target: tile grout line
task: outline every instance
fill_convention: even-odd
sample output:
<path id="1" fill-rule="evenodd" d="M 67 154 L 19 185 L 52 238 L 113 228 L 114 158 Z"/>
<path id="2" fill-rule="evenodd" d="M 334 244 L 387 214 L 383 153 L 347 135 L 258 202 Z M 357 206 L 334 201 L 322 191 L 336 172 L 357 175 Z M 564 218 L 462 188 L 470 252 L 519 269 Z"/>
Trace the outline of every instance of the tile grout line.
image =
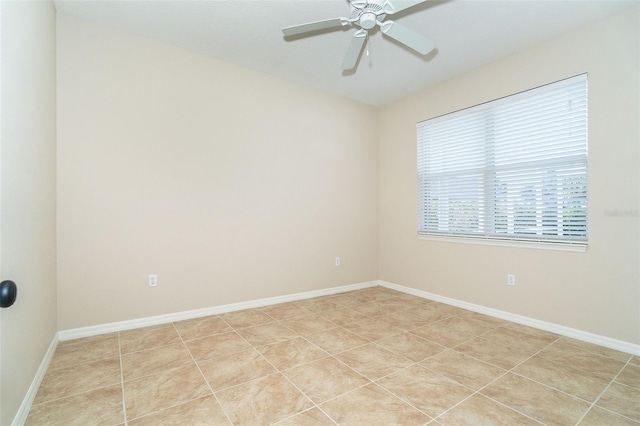
<path id="1" fill-rule="evenodd" d="M 178 403 L 144 414 L 133 419 L 135 420 L 149 416 L 196 400 L 210 396 L 208 395 L 202 396 Z M 191 359 L 195 364 L 202 376 L 202 373 L 198 365 L 174 324 L 173 322 L 164 325 L 170 324 L 176 332 L 183 346 L 187 351 Z M 167 347 L 178 344 L 178 342 L 168 344 L 146 349 L 139 350 L 131 353 L 132 354 L 148 351 L 167 348 Z M 152 376 L 158 374 L 157 372 L 153 372 L 135 378 L 130 380 L 136 380 Z M 170 371 L 188 366 L 190 364 L 185 364 L 178 367 L 172 367 L 168 369 Z M 208 382 L 203 375 L 206 385 L 211 389 Z M 215 398 L 215 394 L 212 390 L 212 393 Z M 223 413 L 226 414 L 223 408 Z M 217 334 L 223 334 L 222 332 Z M 130 355 L 128 353 L 124 355 Z"/>
<path id="2" fill-rule="evenodd" d="M 291 380 L 283 371 L 278 368 L 265 357 L 261 352 L 256 349 L 261 356 L 271 365 L 275 368 L 278 373 L 279 373 L 300 392 L 319 410 L 336 425 L 339 424 L 327 413 L 314 401 L 301 389 L 294 383 Z M 311 342 L 299 333 L 289 327 L 285 324 L 282 324 L 278 321 L 279 324 L 283 326 L 297 334 L 297 336 L 301 338 L 322 351 L 326 353 L 330 356 L 331 354 Z M 286 418 L 291 418 L 301 413 L 300 412 Z M 304 411 L 303 412 L 310 411 L 313 407 L 309 409 Z M 278 421 L 280 422 L 287 419 L 283 419 Z M 316 361 L 312 361 L 308 363 L 315 362 Z M 299 365 L 305 365 L 304 363 Z"/>
<path id="3" fill-rule="evenodd" d="M 531 381 L 544 387 L 550 389 L 579 400 L 584 402 L 588 404 L 594 404 L 590 401 L 582 397 L 572 394 L 567 391 L 562 390 L 553 386 L 544 383 L 537 380 L 514 371 L 508 371 L 512 374 L 525 379 Z M 609 384 L 605 388 L 605 390 L 608 389 L 614 380 L 611 380 Z M 548 361 L 553 362 L 552 359 Z M 614 376 L 617 377 L 619 373 Z M 595 402 L 599 397 L 594 400 Z"/>
<path id="4" fill-rule="evenodd" d="M 308 409 L 291 415 L 283 419 L 277 420 L 280 422 L 312 409 L 317 408 L 324 414 L 332 421 L 337 425 L 337 422 L 331 417 L 321 408 L 304 392 L 294 383 L 278 368 L 270 361 L 255 347 L 249 342 L 232 326 L 228 322 L 222 318 L 226 322 L 240 337 L 242 339 L 270 365 L 274 368 L 277 374 L 279 374 L 283 377 L 293 386 L 306 398 L 314 405 Z M 294 330 L 291 329 L 284 324 L 280 324 L 276 319 L 269 315 L 264 313 L 272 319 L 277 323 L 294 332 L 304 339 L 304 337 Z M 295 339 L 295 338 L 283 340 L 285 341 Z M 253 380 L 258 380 L 261 378 L 257 378 Z M 280 343 L 277 342 L 273 344 Z M 238 386 L 242 384 L 238 384 Z"/>
<path id="5" fill-rule="evenodd" d="M 336 361 L 342 364 L 357 374 L 363 377 L 370 382 L 356 388 L 339 395 L 333 397 L 328 399 L 322 403 L 322 405 L 334 400 L 345 396 L 356 391 L 372 384 L 382 388 L 384 391 L 405 402 L 404 400 L 392 394 L 386 389 L 377 384 L 375 380 L 373 380 L 359 372 L 338 358 L 337 359 L 336 355 L 371 344 L 376 344 L 375 342 L 353 331 L 349 330 L 342 325 L 336 323 L 332 321 L 327 319 L 327 320 L 336 326 L 329 329 L 330 330 L 339 328 L 345 331 L 363 339 L 367 342 L 334 354 L 327 351 L 310 340 L 305 336 L 287 326 L 281 322 L 285 320 L 279 320 L 272 317 L 272 316 L 265 313 L 265 314 L 273 319 L 281 325 L 298 334 L 298 336 L 313 346 L 328 354 L 327 358 L 332 358 Z M 294 386 L 301 392 L 323 413 L 332 421 L 337 424 L 337 422 L 329 415 L 317 404 L 312 400 L 279 369 L 268 360 L 266 360 Z M 380 316 L 372 317 L 363 314 L 366 318 L 358 321 L 354 321 L 353 323 L 382 318 L 384 315 Z M 407 332 L 403 329 L 390 325 L 391 326 L 397 328 L 401 332 L 387 337 L 392 337 Z M 324 312 L 335 310 L 334 308 L 326 311 L 312 312 L 320 317 Z M 407 402 L 408 405 L 420 412 L 424 414 L 431 419 L 431 416 L 423 412 Z M 310 361 L 309 363 L 301 364 L 290 368 L 294 368 L 303 365 L 309 364 L 316 361 Z M 326 329 L 313 334 L 318 334 L 327 331 Z M 375 345 L 392 353 L 394 352 L 388 350 L 378 345 Z M 336 309 L 352 308 L 344 306 Z M 297 413 L 287 418 L 295 417 L 294 416 L 301 413 Z M 409 359 L 401 355 L 393 353 L 406 359 Z M 357 310 L 353 309 L 353 311 L 358 312 Z M 311 409 L 303 411 L 304 412 L 308 411 Z M 258 351 L 263 357 L 265 357 Z M 410 360 L 408 361 L 414 362 Z M 286 419 L 282 419 L 281 421 Z"/>
<path id="6" fill-rule="evenodd" d="M 381 385 L 376 382 L 372 382 L 377 386 L 385 392 L 408 405 L 408 406 L 425 415 L 429 420 L 424 425 L 434 422 L 436 422 L 435 418 L 430 415 L 417 407 L 409 401 L 397 395 L 382 385 Z M 382 378 L 386 377 L 396 373 L 392 373 Z M 377 379 L 379 380 L 383 378 Z M 414 364 L 412 365 L 418 365 Z"/>
<path id="7" fill-rule="evenodd" d="M 276 426 L 280 424 L 285 421 L 289 420 L 299 415 L 306 413 L 315 409 L 317 409 L 322 413 L 332 422 L 337 426 L 339 426 L 337 422 L 336 422 L 321 408 L 314 403 L 314 406 L 309 408 L 282 419 L 274 423 L 271 424 L 275 426 Z"/>
<path id="8" fill-rule="evenodd" d="M 68 394 L 55 398 L 43 401 L 32 405 L 32 407 L 36 407 L 41 405 L 48 404 L 54 402 L 58 402 L 69 398 L 78 396 L 89 393 L 93 391 L 104 389 L 117 385 L 117 382 L 115 382 L 110 384 L 106 384 L 98 387 L 87 390 L 74 393 Z M 114 356 L 110 358 L 115 358 Z"/>
<path id="9" fill-rule="evenodd" d="M 333 422 L 337 425 L 338 423 L 324 410 L 319 406 L 326 404 L 326 403 L 335 399 L 340 398 L 366 386 L 368 386 L 374 381 L 361 374 L 350 366 L 346 364 L 335 356 L 336 355 L 322 348 L 307 338 L 307 337 L 300 334 L 299 337 L 311 345 L 314 346 L 328 355 L 323 358 L 298 365 L 289 368 L 291 369 L 314 363 L 322 359 L 332 358 L 338 362 L 344 365 L 351 370 L 363 377 L 367 379 L 371 383 L 368 383 L 346 392 L 328 399 L 321 404 L 317 404 L 312 400 L 316 407 L 321 411 Z M 372 342 L 367 341 L 367 343 L 356 347 L 361 347 L 369 344 Z M 282 375 L 286 377 L 291 383 L 291 380 L 281 371 Z M 352 349 L 347 349 L 337 354 L 349 351 Z M 300 389 L 300 390 L 305 396 L 308 395 Z M 337 326 L 333 328 L 344 328 L 341 326 Z M 294 383 L 292 384 L 299 389 Z M 320 331 L 317 333 L 321 333 L 324 331 Z"/>
<path id="10" fill-rule="evenodd" d="M 376 379 L 372 379 L 359 372 L 335 356 L 336 355 L 371 344 L 373 344 L 383 349 L 388 350 L 376 344 L 376 341 L 371 341 L 363 336 L 346 329 L 345 330 L 354 334 L 368 341 L 367 343 L 333 354 L 329 354 L 329 356 L 347 367 L 356 373 L 370 381 L 367 383 L 342 394 L 332 397 L 321 404 L 325 404 L 329 402 L 345 396 L 349 394 L 357 391 L 365 387 L 373 384 L 405 403 L 419 412 L 425 415 L 432 420 L 426 423 L 433 421 L 432 417 L 416 407 L 408 401 L 394 394 L 384 387 L 377 383 L 380 380 L 417 364 L 417 362 L 414 362 L 403 356 L 398 354 L 394 354 L 402 357 L 412 362 L 412 364 L 401 368 L 393 372 Z M 395 336 L 388 336 L 393 337 Z"/>
<path id="11" fill-rule="evenodd" d="M 421 364 L 423 362 L 428 359 L 445 352 L 453 350 L 453 348 L 445 347 L 445 350 L 433 355 L 427 357 L 419 361 L 412 361 L 413 363 L 396 371 L 381 377 L 375 380 L 374 383 L 392 395 L 419 411 L 423 413 L 432 419 L 431 421 L 437 421 L 436 419 L 440 417 L 452 409 L 459 405 L 479 392 L 480 390 L 475 390 L 467 385 L 461 383 L 437 371 L 431 369 Z M 433 417 L 416 407 L 409 401 L 393 392 L 377 382 L 397 373 L 415 366 L 425 369 L 435 374 L 451 381 L 472 391 L 472 393 L 437 416 Z M 509 372 L 505 371 L 506 372 L 497 377 L 488 384 L 483 387 L 484 388 Z M 430 342 L 435 343 L 435 342 L 429 340 Z"/>
<path id="12" fill-rule="evenodd" d="M 388 336 L 383 339 L 371 340 L 370 339 L 344 327 L 344 325 L 338 325 L 333 328 L 339 328 L 343 330 L 367 341 L 366 343 L 335 353 L 329 353 L 329 356 L 361 376 L 369 380 L 369 382 L 356 388 L 342 394 L 332 397 L 321 404 L 325 404 L 329 402 L 345 396 L 349 394 L 357 391 L 369 385 L 374 384 L 381 389 L 409 406 L 419 412 L 427 416 L 430 419 L 426 424 L 436 420 L 434 418 L 416 407 L 408 401 L 396 395 L 384 387 L 377 383 L 377 381 L 415 365 L 418 365 L 418 363 L 377 344 L 377 341 L 393 337 L 410 332 L 399 327 L 389 324 L 390 326 L 400 330 L 400 332 L 391 336 Z M 406 359 L 412 363 L 407 366 L 374 380 L 366 376 L 336 357 L 336 355 L 369 345 L 370 343 L 382 349 Z M 366 321 L 368 320 L 381 319 L 385 317 L 385 315 L 371 317 L 363 314 L 366 318 L 349 324 Z M 311 344 L 328 353 L 328 352 L 311 341 L 306 337 L 301 335 L 299 336 Z M 321 333 L 328 330 L 317 332 Z M 352 308 L 356 313 L 358 311 Z M 323 314 L 320 311 L 318 315 Z M 322 412 L 326 414 L 319 406 Z M 435 373 L 437 374 L 443 376 L 439 373 Z M 329 415 L 328 417 L 333 420 Z M 424 339 L 430 341 L 429 339 Z M 445 351 L 449 349 L 448 347 Z M 428 357 L 424 359 L 430 358 Z"/>
<path id="13" fill-rule="evenodd" d="M 469 399 L 475 395 L 479 394 L 485 397 L 498 404 L 506 407 L 524 416 L 542 424 L 544 423 L 532 417 L 531 416 L 516 409 L 500 402 L 488 396 L 481 393 L 481 391 L 485 389 L 500 379 L 511 373 L 535 382 L 549 388 L 559 391 L 559 390 L 543 384 L 531 379 L 516 373 L 512 370 L 534 357 L 560 339 L 559 338 L 551 342 L 530 356 L 522 361 L 518 363 L 509 369 L 505 369 L 504 373 L 498 376 L 485 385 L 476 390 L 469 387 L 460 383 L 462 385 L 474 391 L 473 393 L 468 396 L 438 415 L 434 420 L 436 420 L 442 416 L 449 412 Z M 459 344 L 463 344 L 473 339 L 470 339 L 465 342 Z M 448 350 L 456 350 L 453 348 L 448 348 Z M 440 374 L 440 373 L 434 371 L 435 373 Z M 428 369 L 432 372 L 434 370 Z M 485 361 L 477 360 L 483 362 Z"/>
<path id="14" fill-rule="evenodd" d="M 186 349 L 199 372 L 201 376 L 207 385 L 216 401 L 220 407 L 225 416 L 229 422 L 230 425 L 234 425 L 230 418 L 227 412 L 214 391 L 209 382 L 206 378 L 201 369 L 198 363 L 193 356 L 191 352 L 183 339 L 181 334 L 178 331 L 173 321 L 171 324 L 178 335 L 183 346 Z M 178 405 L 184 404 L 191 401 L 186 401 Z M 227 325 L 229 324 L 221 318 Z M 196 398 L 195 400 L 200 398 Z"/>
<path id="15" fill-rule="evenodd" d="M 577 426 L 591 410 L 596 403 L 611 385 L 632 359 L 632 356 L 616 375 L 593 402 L 581 397 L 562 390 L 529 377 L 514 371 L 513 370 L 541 353 L 548 348 L 562 339 L 563 337 L 561 336 L 532 355 L 514 366 L 504 374 L 501 377 L 509 373 L 533 382 L 539 385 L 589 404 L 589 408 L 587 409 L 576 423 Z M 484 396 L 499 404 L 507 407 L 524 415 L 529 416 L 492 398 L 482 394 Z M 478 393 L 496 381 L 495 380 L 478 390 Z M 628 418 L 625 416 L 610 410 L 606 410 L 617 415 Z"/>
<path id="16" fill-rule="evenodd" d="M 127 426 L 128 422 L 126 408 L 125 392 L 124 381 L 124 376 L 122 356 L 122 352 L 120 338 L 120 332 L 117 333 L 118 343 L 118 348 L 120 368 L 121 389 L 122 391 L 122 405 L 124 420 L 124 425 Z"/>
<path id="17" fill-rule="evenodd" d="M 603 395 L 608 391 L 611 386 L 629 364 L 633 358 L 633 356 L 631 356 L 620 370 L 598 396 L 591 404 L 589 408 L 578 421 L 576 424 L 577 426 L 593 408 Z M 607 411 L 614 413 L 623 417 L 627 418 L 628 417 L 619 413 L 603 408 Z"/>
<path id="18" fill-rule="evenodd" d="M 406 399 L 396 394 L 382 385 L 377 382 L 380 381 L 388 377 L 415 366 L 421 367 L 418 362 L 413 362 L 412 364 L 397 370 L 393 372 L 379 378 L 371 382 L 379 387 L 389 394 L 396 398 L 405 403 L 419 412 L 424 414 L 430 419 L 427 424 L 431 422 L 435 421 L 435 417 L 432 416 L 422 410 Z"/>

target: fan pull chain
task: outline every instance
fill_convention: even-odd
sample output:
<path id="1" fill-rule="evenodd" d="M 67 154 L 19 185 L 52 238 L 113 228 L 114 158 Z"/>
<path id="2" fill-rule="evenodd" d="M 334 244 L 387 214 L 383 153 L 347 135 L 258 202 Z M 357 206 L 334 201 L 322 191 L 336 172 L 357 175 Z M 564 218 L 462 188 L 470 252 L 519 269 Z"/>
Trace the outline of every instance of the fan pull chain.
<path id="1" fill-rule="evenodd" d="M 367 32 L 366 48 L 366 56 L 369 57 L 369 37 Z"/>

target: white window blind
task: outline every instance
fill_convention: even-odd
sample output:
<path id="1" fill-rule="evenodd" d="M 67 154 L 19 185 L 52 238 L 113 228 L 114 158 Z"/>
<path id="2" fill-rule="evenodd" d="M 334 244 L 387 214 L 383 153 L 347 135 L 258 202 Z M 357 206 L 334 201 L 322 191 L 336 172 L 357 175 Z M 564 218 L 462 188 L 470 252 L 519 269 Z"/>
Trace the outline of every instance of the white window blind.
<path id="1" fill-rule="evenodd" d="M 582 244 L 587 242 L 587 75 L 581 75 L 419 123 L 418 124 L 419 234 Z"/>

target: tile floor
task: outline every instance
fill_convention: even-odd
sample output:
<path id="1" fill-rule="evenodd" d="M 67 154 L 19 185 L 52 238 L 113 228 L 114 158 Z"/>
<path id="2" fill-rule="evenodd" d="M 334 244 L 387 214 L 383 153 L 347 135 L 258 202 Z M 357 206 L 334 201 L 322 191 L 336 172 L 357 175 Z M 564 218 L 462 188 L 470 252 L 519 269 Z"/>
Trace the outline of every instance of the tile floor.
<path id="1" fill-rule="evenodd" d="M 545 332 L 380 287 L 373 288 L 65 342 L 60 343 L 31 408 L 27 424 L 90 425 L 231 424 L 328 425 L 424 425 L 518 425 L 640 425 L 640 357 Z"/>

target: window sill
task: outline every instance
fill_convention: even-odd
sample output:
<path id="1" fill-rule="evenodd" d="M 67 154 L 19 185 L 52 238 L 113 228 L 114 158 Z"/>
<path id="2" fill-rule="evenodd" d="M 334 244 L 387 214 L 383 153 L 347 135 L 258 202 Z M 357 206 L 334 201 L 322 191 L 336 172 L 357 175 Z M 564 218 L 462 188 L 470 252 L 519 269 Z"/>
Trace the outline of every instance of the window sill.
<path id="1" fill-rule="evenodd" d="M 491 238 L 446 236 L 434 235 L 417 234 L 417 239 L 423 240 L 454 243 L 473 244 L 519 248 L 537 249 L 572 252 L 582 253 L 586 252 L 587 247 L 587 243 L 571 243 L 559 242 L 537 241 L 515 240 L 504 240 Z"/>

